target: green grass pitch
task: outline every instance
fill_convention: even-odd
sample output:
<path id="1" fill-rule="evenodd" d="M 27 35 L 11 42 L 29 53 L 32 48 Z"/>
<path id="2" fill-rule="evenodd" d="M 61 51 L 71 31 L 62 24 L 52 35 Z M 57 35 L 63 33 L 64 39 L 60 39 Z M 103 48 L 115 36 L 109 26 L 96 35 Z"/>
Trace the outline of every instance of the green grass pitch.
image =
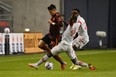
<path id="1" fill-rule="evenodd" d="M 78 59 L 86 62 L 89 63 L 93 64 L 97 69 L 94 71 L 89 70 L 88 68 L 84 68 L 77 70 L 70 70 L 69 67 L 70 67 L 72 63 L 69 58 L 66 54 L 67 53 L 61 53 L 60 55 L 63 60 L 67 62 L 67 65 L 65 70 L 61 70 L 60 68 L 60 64 L 52 58 L 47 61 L 53 62 L 54 66 L 54 69 L 52 70 L 47 70 L 44 68 L 44 64 L 43 64 L 40 66 L 39 66 L 38 70 L 36 70 L 27 66 L 28 63 L 32 63 L 38 61 L 44 54 L 45 56 L 45 53 L 37 54 L 20 55 L 6 56 L 0 56 L 0 77 L 116 77 L 116 50 L 108 50 L 104 49 L 106 50 L 84 50 L 76 52 L 77 56 L 78 54 Z"/>

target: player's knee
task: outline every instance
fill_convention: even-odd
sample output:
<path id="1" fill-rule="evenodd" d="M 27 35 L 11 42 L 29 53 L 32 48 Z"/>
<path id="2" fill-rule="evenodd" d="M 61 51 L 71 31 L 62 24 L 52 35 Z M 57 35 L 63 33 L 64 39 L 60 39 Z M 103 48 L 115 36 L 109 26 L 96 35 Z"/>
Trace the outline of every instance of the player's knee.
<path id="1" fill-rule="evenodd" d="M 45 42 L 41 40 L 40 39 L 38 46 L 39 48 L 43 49 L 44 45 L 45 47 Z"/>
<path id="2" fill-rule="evenodd" d="M 42 46 L 40 45 L 37 46 L 42 49 Z"/>
<path id="3" fill-rule="evenodd" d="M 53 56 L 57 55 L 55 51 L 54 51 L 52 48 L 51 53 Z"/>

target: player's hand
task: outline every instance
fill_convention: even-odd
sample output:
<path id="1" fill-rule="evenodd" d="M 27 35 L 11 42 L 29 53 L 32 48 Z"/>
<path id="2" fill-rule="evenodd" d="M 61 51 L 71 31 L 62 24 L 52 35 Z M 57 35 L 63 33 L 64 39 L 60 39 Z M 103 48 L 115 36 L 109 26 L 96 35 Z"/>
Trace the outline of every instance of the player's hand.
<path id="1" fill-rule="evenodd" d="M 50 20 L 48 20 L 48 23 L 51 24 L 53 22 Z"/>
<path id="2" fill-rule="evenodd" d="M 56 24 L 50 20 L 49 19 L 48 23 L 54 25 Z"/>

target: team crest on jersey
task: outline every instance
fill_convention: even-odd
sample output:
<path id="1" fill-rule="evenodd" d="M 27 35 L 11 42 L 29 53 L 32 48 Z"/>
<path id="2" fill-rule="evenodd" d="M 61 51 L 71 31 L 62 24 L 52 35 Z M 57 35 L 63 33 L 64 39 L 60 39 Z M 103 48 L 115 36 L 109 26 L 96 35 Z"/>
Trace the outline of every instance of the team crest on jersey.
<path id="1" fill-rule="evenodd" d="M 72 36 L 77 32 L 75 30 L 71 30 L 71 36 Z"/>

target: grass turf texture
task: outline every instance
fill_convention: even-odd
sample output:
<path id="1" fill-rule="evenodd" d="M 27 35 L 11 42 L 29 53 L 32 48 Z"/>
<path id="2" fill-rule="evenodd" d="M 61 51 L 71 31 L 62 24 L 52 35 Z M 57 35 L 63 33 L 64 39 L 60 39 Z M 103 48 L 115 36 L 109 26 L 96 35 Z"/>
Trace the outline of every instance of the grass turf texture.
<path id="1" fill-rule="evenodd" d="M 69 58 L 66 54 L 67 53 L 64 53 L 60 54 L 61 58 L 68 63 L 65 70 L 61 70 L 60 68 L 60 64 L 52 58 L 47 61 L 49 61 L 53 62 L 54 66 L 54 69 L 52 70 L 47 70 L 44 68 L 44 64 L 43 64 L 40 66 L 39 66 L 38 70 L 36 70 L 27 66 L 28 63 L 32 63 L 37 61 L 46 53 L 37 54 L 21 55 L 5 56 L 0 56 L 0 77 L 115 77 L 116 75 L 116 50 L 86 50 L 82 51 L 76 52 L 78 56 L 79 60 L 81 60 L 89 63 L 89 62 L 93 64 L 97 69 L 98 70 L 92 71 L 87 68 L 83 68 L 79 70 L 70 70 L 69 68 L 72 64 Z"/>

